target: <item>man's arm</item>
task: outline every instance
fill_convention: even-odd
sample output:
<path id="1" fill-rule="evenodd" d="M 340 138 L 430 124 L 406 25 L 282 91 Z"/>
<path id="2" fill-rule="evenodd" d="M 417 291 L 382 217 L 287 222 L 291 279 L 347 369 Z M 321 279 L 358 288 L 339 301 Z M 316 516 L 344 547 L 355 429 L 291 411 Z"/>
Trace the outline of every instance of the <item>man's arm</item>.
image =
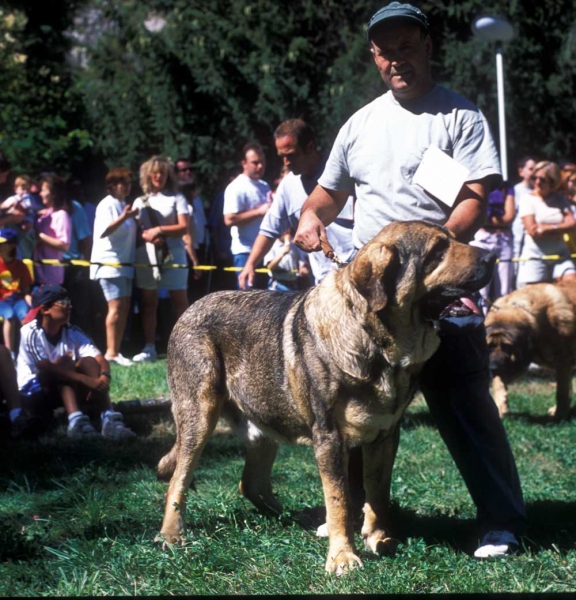
<path id="1" fill-rule="evenodd" d="M 246 290 L 253 285 L 256 265 L 260 263 L 264 257 L 269 251 L 273 245 L 275 240 L 259 233 L 252 247 L 250 254 L 244 267 L 238 278 L 239 285 L 241 289 Z"/>
<path id="2" fill-rule="evenodd" d="M 488 178 L 477 181 L 465 183 L 460 191 L 453 211 L 445 225 L 450 230 L 454 233 L 457 239 L 462 242 L 469 242 L 474 236 L 477 230 L 482 226 L 485 221 L 487 200 Z"/>
<path id="3" fill-rule="evenodd" d="M 304 204 L 302 210 L 297 231 L 294 240 L 295 244 L 303 250 L 307 252 L 317 251 L 321 249 L 320 238 L 326 239 L 326 228 L 336 218 L 343 208 L 350 194 L 346 192 L 326 189 L 319 185 L 317 185 Z"/>
<path id="4" fill-rule="evenodd" d="M 264 203 L 256 207 L 243 212 L 235 213 L 230 213 L 222 215 L 226 226 L 234 226 L 246 224 L 264 216 L 270 207 L 270 202 L 264 202 Z"/>

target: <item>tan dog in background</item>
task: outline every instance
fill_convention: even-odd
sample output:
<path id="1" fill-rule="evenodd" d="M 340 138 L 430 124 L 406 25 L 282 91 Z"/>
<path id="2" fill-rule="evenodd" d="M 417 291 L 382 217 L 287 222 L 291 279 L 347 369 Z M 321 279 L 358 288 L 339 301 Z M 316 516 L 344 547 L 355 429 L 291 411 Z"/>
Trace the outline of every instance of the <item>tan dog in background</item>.
<path id="1" fill-rule="evenodd" d="M 557 420 L 568 419 L 572 397 L 572 372 L 576 364 L 576 283 L 565 282 L 554 284 L 545 283 L 529 285 L 495 301 L 485 319 L 490 357 L 490 369 L 493 375 L 493 394 L 501 416 L 509 412 L 507 385 L 527 373 L 530 363 L 556 370 L 556 405 L 548 411 Z"/>
<path id="2" fill-rule="evenodd" d="M 217 292 L 198 301 L 187 310 L 176 325 L 169 340 L 167 369 L 177 436 L 173 449 L 159 462 L 159 476 L 170 478 L 161 536 L 169 543 L 179 542 L 184 525 L 185 497 L 200 456 L 221 415 L 234 425 L 246 441 L 247 455 L 239 490 L 259 509 L 282 510 L 273 493 L 270 478 L 278 442 L 313 444 L 324 493 L 330 542 L 325 570 L 339 574 L 362 564 L 355 549 L 347 476 L 348 448 L 362 446 L 364 460 L 365 516 L 362 533 L 366 548 L 381 554 L 393 552 L 398 542 L 390 537 L 388 512 L 391 476 L 399 435 L 399 422 L 416 389 L 419 371 L 440 344 L 434 321 L 449 304 L 485 285 L 491 277 L 495 256 L 456 241 L 445 228 L 421 222 L 389 224 L 361 250 L 349 265 L 327 276 L 320 285 L 304 292 Z"/>

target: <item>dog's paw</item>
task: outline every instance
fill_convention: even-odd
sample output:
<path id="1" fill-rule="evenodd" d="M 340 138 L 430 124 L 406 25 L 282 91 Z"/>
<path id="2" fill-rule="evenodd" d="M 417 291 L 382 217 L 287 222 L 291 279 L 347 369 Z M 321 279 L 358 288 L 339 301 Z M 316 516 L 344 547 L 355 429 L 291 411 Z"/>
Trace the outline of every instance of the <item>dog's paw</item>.
<path id="1" fill-rule="evenodd" d="M 162 543 L 162 550 L 166 550 L 170 546 L 178 544 L 182 544 L 185 542 L 185 538 L 179 533 L 169 532 L 165 531 L 161 531 L 159 535 L 154 538 L 154 543 Z"/>
<path id="2" fill-rule="evenodd" d="M 343 549 L 335 552 L 329 552 L 325 568 L 327 572 L 333 573 L 337 576 L 340 576 L 356 568 L 362 568 L 363 564 L 359 557 L 358 558 L 352 549 Z"/>
<path id="3" fill-rule="evenodd" d="M 381 556 L 393 556 L 396 552 L 398 546 L 400 542 L 396 539 L 388 536 L 383 532 L 378 532 L 368 536 L 364 536 L 364 544 L 367 550 L 369 550 Z"/>
<path id="4" fill-rule="evenodd" d="M 548 415 L 553 418 L 553 420 L 557 422 L 569 419 L 570 414 L 570 410 L 563 410 L 565 409 L 559 410 L 557 405 L 551 407 L 548 411 Z"/>

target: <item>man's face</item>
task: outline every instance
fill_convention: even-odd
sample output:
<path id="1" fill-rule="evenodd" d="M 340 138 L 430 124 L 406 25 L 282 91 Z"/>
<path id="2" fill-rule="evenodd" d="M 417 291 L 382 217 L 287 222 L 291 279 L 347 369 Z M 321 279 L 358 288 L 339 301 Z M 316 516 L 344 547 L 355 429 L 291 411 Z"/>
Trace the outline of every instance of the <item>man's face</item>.
<path id="1" fill-rule="evenodd" d="M 264 174 L 265 168 L 265 158 L 253 150 L 250 150 L 246 153 L 245 158 L 242 162 L 243 174 L 254 180 L 260 180 Z"/>
<path id="2" fill-rule="evenodd" d="M 375 63 L 386 85 L 398 100 L 408 100 L 417 98 L 428 92 L 432 84 L 430 69 L 430 61 L 432 54 L 432 43 L 429 35 L 423 36 L 422 31 L 418 25 L 402 24 L 387 24 L 380 27 L 372 34 L 371 49 Z"/>
<path id="3" fill-rule="evenodd" d="M 276 138 L 275 143 L 278 155 L 283 160 L 283 165 L 296 175 L 300 175 L 307 172 L 313 162 L 312 160 L 314 147 L 312 141 L 307 148 L 303 149 L 298 145 L 294 137 L 289 135 Z"/>
<path id="4" fill-rule="evenodd" d="M 189 184 L 194 182 L 194 176 L 192 166 L 189 161 L 178 161 L 175 166 L 176 168 L 176 173 L 179 183 L 184 184 Z"/>
<path id="5" fill-rule="evenodd" d="M 43 305 L 42 310 L 43 314 L 55 322 L 62 324 L 68 323 L 71 315 L 72 305 L 69 298 L 65 298 L 58 300 L 47 306 Z"/>

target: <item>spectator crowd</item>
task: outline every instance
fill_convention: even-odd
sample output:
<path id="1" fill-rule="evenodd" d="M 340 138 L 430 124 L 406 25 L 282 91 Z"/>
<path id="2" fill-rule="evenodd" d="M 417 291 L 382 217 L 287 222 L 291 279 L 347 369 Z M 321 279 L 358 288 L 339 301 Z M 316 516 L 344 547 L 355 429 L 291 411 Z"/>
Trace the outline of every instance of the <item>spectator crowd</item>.
<path id="1" fill-rule="evenodd" d="M 276 151 L 284 166 L 267 184 L 265 151 L 257 142 L 242 147 L 239 166 L 227 175 L 226 185 L 208 206 L 200 196 L 191 160 L 153 156 L 141 165 L 137 185 L 133 173 L 122 165 L 109 170 L 102 185 L 107 194 L 98 203 L 87 202 L 77 181 L 67 181 L 55 173 L 29 174 L 13 173 L 8 161 L 0 152 L 0 184 L 10 184 L 14 193 L 0 200 L 0 317 L 2 321 L 2 362 L 16 365 L 17 383 L 4 385 L 3 395 L 16 430 L 23 392 L 31 397 L 49 381 L 69 380 L 71 374 L 95 379 L 86 388 L 110 414 L 102 433 L 121 439 L 133 435 L 112 410 L 107 394 L 110 362 L 124 367 L 157 360 L 159 302 L 172 306 L 173 321 L 206 292 L 236 287 L 245 290 L 253 286 L 282 291 L 302 290 L 320 281 L 335 265 L 321 253 L 305 254 L 293 242 L 302 206 L 323 172 L 326 159 L 319 151 L 313 129 L 300 118 L 282 122 L 274 133 Z M 572 256 L 576 251 L 576 163 L 565 161 L 560 164 L 526 155 L 517 164 L 517 182 L 506 182 L 490 193 L 485 221 L 470 243 L 495 252 L 500 260 L 491 283 L 480 292 L 484 313 L 495 299 L 529 283 L 576 279 L 576 269 Z M 354 202 L 352 195 L 337 219 L 326 230 L 336 255 L 346 263 L 353 255 L 352 231 Z M 62 400 L 70 420 L 69 433 L 72 437 L 97 435 L 72 392 Z M 128 323 L 139 323 L 145 345 L 131 359 L 121 353 L 129 336 Z M 67 331 L 67 341 L 57 354 L 32 350 L 30 338 L 52 350 L 51 335 L 61 342 L 58 331 Z M 260 265 L 268 271 L 267 282 L 255 275 Z M 236 278 L 227 280 L 224 268 L 232 267 Z M 65 358 L 77 355 L 80 368 Z M 42 360 L 52 365 L 43 373 Z"/>

